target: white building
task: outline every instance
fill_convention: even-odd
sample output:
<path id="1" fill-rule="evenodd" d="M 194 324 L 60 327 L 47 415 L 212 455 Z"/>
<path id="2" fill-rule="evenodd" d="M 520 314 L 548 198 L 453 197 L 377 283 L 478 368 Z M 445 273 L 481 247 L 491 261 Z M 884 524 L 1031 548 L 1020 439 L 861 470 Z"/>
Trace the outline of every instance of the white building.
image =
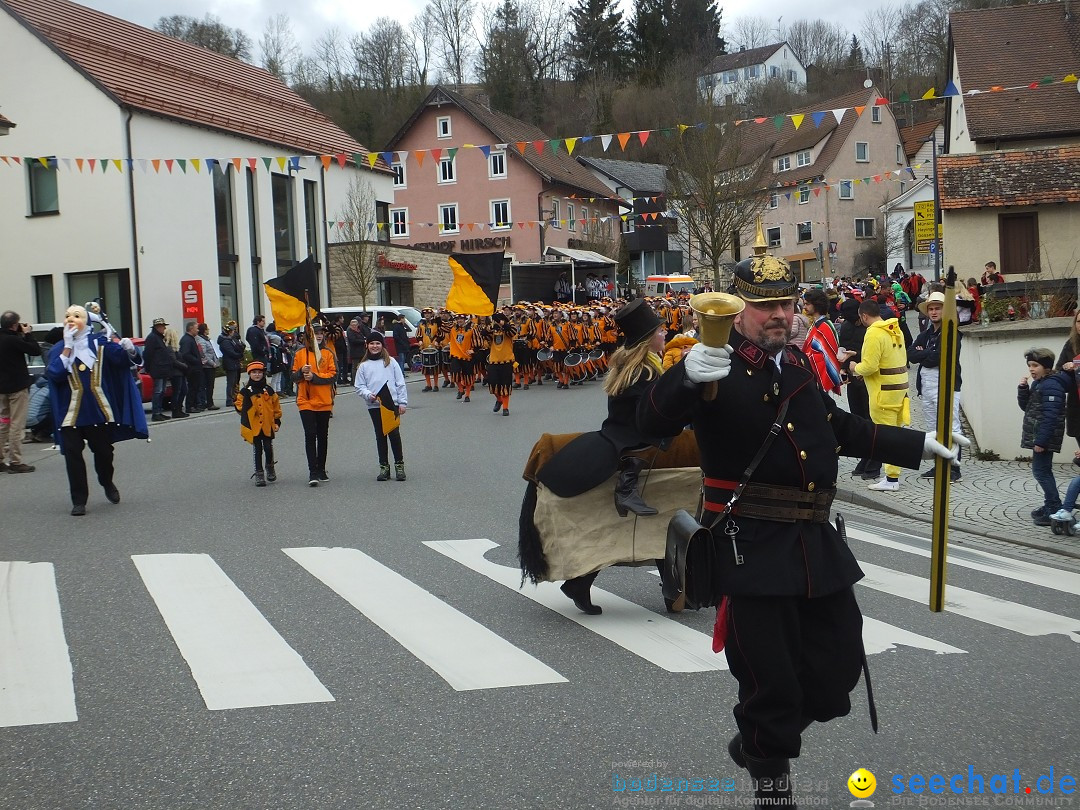
<path id="1" fill-rule="evenodd" d="M 393 195 L 393 174 L 381 159 L 369 161 L 367 150 L 268 72 L 65 0 L 5 0 L 0 8 L 0 105 L 14 124 L 0 146 L 0 270 L 3 304 L 37 323 L 59 320 L 66 306 L 100 297 L 111 321 L 126 335 L 144 335 L 155 316 L 176 324 L 198 318 L 215 330 L 231 318 L 244 325 L 257 313 L 270 314 L 261 284 L 310 254 L 320 266 L 320 289 L 311 295 L 324 305 L 329 303 L 326 279 L 327 221 L 337 219 L 353 177 L 370 185 L 383 222 Z"/>
<path id="2" fill-rule="evenodd" d="M 718 55 L 699 78 L 699 86 L 703 96 L 711 98 L 714 104 L 735 104 L 744 102 L 750 89 L 759 84 L 771 80 L 785 82 L 800 91 L 806 87 L 806 68 L 786 42 L 743 50 L 734 53 Z"/>

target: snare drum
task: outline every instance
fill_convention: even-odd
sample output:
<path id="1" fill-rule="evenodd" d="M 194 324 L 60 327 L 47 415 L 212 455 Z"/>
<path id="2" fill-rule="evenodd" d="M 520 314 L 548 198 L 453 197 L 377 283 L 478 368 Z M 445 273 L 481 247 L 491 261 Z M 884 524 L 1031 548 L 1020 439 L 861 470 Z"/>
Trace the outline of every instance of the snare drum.
<path id="1" fill-rule="evenodd" d="M 441 357 L 443 365 L 449 366 L 451 362 L 451 352 L 449 347 L 443 347 L 441 350 Z"/>
<path id="2" fill-rule="evenodd" d="M 426 348 L 421 350 L 420 354 L 421 364 L 424 368 L 436 368 L 439 364 L 439 350 L 435 348 Z"/>
<path id="3" fill-rule="evenodd" d="M 577 352 L 570 352 L 566 354 L 563 364 L 567 367 L 574 367 L 580 364 L 584 361 L 584 356 Z"/>
<path id="4" fill-rule="evenodd" d="M 603 358 L 604 354 L 602 350 L 598 349 L 593 349 L 595 350 L 590 351 L 588 357 L 589 361 L 598 361 Z"/>
<path id="5" fill-rule="evenodd" d="M 552 351 L 549 349 L 540 349 L 537 353 L 537 360 L 540 362 L 546 362 L 552 358 Z"/>

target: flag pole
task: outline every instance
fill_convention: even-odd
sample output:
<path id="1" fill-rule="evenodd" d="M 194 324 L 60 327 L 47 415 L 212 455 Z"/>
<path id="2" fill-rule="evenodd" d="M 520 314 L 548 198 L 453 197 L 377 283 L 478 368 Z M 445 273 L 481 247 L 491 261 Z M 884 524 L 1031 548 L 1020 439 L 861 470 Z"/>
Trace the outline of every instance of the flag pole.
<path id="1" fill-rule="evenodd" d="M 937 406 L 937 440 L 947 448 L 951 448 L 953 443 L 952 428 L 953 401 L 956 383 L 955 374 L 958 351 L 957 317 L 955 287 L 956 275 L 954 268 L 950 267 L 946 277 L 945 296 L 941 322 L 938 401 Z M 929 608 L 931 612 L 942 612 L 945 607 L 946 567 L 948 535 L 949 497 L 952 463 L 947 459 L 937 456 L 935 466 L 932 526 Z"/>
<path id="2" fill-rule="evenodd" d="M 321 364 L 321 351 L 314 333 L 311 321 L 310 312 L 311 310 L 308 291 L 306 287 L 304 290 L 305 312 L 305 334 L 307 337 L 309 345 L 309 351 L 314 354 L 316 361 L 316 370 Z"/>

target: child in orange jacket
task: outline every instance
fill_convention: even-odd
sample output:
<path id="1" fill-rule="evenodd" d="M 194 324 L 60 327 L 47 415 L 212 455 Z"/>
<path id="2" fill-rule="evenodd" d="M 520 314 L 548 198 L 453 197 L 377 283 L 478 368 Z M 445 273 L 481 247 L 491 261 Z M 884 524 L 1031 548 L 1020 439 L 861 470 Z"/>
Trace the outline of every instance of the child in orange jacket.
<path id="1" fill-rule="evenodd" d="M 247 367 L 249 378 L 246 385 L 241 388 L 235 398 L 234 407 L 241 415 L 241 436 L 253 446 L 254 466 L 253 476 L 257 487 L 265 487 L 267 483 L 277 481 L 273 449 L 273 439 L 281 424 L 282 412 L 278 395 L 265 380 L 265 364 L 260 361 L 252 361 Z"/>

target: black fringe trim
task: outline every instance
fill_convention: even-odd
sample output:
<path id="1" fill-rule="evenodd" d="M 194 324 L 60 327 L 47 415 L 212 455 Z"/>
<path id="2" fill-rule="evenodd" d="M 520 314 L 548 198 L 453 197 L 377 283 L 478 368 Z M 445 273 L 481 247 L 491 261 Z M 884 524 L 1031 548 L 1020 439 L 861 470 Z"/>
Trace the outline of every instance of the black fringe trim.
<path id="1" fill-rule="evenodd" d="M 536 483 L 529 481 L 523 500 L 519 520 L 519 536 L 518 547 L 519 563 L 522 571 L 521 586 L 525 583 L 526 578 L 535 584 L 546 580 L 549 568 L 538 532 L 533 520 L 537 499 Z"/>

